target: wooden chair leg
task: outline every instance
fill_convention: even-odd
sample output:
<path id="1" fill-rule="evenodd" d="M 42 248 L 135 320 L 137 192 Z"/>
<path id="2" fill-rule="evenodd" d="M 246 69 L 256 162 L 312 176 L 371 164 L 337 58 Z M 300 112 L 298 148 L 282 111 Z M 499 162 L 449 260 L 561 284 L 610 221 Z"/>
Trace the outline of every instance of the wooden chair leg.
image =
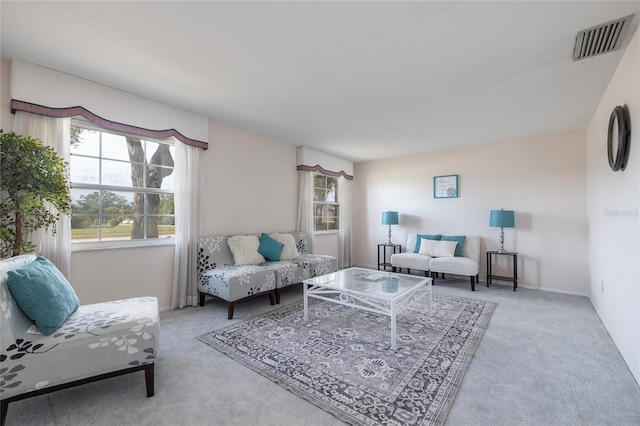
<path id="1" fill-rule="evenodd" d="M 145 378 L 147 394 L 147 397 L 151 397 L 154 396 L 154 365 L 153 363 L 146 366 L 144 372 L 145 370 Z"/>
<path id="2" fill-rule="evenodd" d="M 8 401 L 4 400 L 2 400 L 0 401 L 1 405 L 0 408 L 1 414 L 0 412 L 1 417 L 1 421 L 0 425 L 3 426 L 5 425 L 6 415 L 7 417 L 8 405 Z"/>

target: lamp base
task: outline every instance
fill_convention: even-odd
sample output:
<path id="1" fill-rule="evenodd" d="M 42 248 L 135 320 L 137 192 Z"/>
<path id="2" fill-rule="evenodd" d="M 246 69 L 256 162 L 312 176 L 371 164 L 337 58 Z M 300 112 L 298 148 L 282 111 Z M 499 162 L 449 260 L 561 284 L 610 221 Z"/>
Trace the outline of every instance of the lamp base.
<path id="1" fill-rule="evenodd" d="M 503 227 L 501 227 L 500 242 L 500 249 L 497 250 L 497 253 L 501 254 L 505 254 L 509 253 L 508 251 L 504 249 L 504 231 Z"/>

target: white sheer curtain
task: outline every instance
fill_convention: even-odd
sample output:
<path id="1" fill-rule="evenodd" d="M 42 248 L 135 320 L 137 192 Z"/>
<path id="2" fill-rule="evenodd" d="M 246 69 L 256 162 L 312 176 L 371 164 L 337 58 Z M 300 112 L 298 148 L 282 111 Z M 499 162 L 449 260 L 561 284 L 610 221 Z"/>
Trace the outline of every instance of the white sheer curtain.
<path id="1" fill-rule="evenodd" d="M 201 231 L 201 214 L 200 155 L 201 149 L 176 141 L 175 178 L 175 188 L 174 201 L 176 232 L 174 274 L 171 308 L 182 308 L 186 306 L 197 306 L 198 302 L 197 251 L 196 241 Z"/>
<path id="2" fill-rule="evenodd" d="M 41 140 L 45 145 L 53 147 L 61 158 L 69 163 L 70 149 L 70 118 L 56 118 L 17 111 L 14 120 L 13 129 L 15 133 L 32 137 Z M 27 236 L 37 247 L 37 252 L 51 261 L 63 274 L 66 278 L 70 279 L 71 259 L 71 223 L 70 216 L 62 214 L 56 228 L 56 234 L 52 235 L 51 231 L 41 230 L 35 231 Z"/>
<path id="3" fill-rule="evenodd" d="M 347 268 L 351 267 L 351 234 L 352 212 L 352 181 L 340 176 L 338 180 L 338 191 L 340 211 L 339 212 L 339 249 L 338 268 Z"/>
<path id="4" fill-rule="evenodd" d="M 298 170 L 298 177 L 299 188 L 298 197 L 297 228 L 298 231 L 305 232 L 307 237 L 307 244 L 309 252 L 313 253 L 314 226 L 313 217 L 314 178 L 314 173 L 310 171 Z"/>

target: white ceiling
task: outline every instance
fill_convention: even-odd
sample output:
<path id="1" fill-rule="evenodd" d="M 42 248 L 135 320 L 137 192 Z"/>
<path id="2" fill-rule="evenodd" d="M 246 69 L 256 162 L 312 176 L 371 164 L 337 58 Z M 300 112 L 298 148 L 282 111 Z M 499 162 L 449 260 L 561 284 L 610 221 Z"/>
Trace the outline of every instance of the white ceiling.
<path id="1" fill-rule="evenodd" d="M 571 56 L 577 31 L 640 11 L 640 1 L 498 2 L 22 2 L 1 1 L 1 57 L 22 59 L 199 113 L 215 121 L 294 145 L 303 145 L 357 161 L 364 161 L 582 128 L 587 125 L 621 57 L 622 50 L 573 63 Z"/>

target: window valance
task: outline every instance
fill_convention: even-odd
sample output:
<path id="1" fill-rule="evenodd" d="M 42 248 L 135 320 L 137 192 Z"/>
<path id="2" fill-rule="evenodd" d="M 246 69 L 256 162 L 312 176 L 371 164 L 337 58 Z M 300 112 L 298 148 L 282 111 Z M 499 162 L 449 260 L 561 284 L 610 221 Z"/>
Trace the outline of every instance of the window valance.
<path id="1" fill-rule="evenodd" d="M 208 149 L 208 143 L 189 138 L 183 135 L 175 129 L 159 130 L 153 130 L 125 124 L 105 119 L 80 106 L 61 108 L 53 108 L 18 100 L 12 99 L 10 105 L 12 115 L 17 111 L 22 111 L 40 115 L 59 118 L 66 117 L 81 116 L 93 123 L 103 128 L 142 136 L 157 138 L 163 138 L 174 137 L 178 140 L 186 144 L 204 149 Z"/>
<path id="2" fill-rule="evenodd" d="M 353 180 L 353 162 L 349 160 L 328 154 L 305 147 L 297 147 L 297 170 L 319 172 L 329 176 L 338 177 L 343 177 L 349 180 Z"/>
<path id="3" fill-rule="evenodd" d="M 298 165 L 297 170 L 320 172 L 326 175 L 336 177 L 344 177 L 349 180 L 353 180 L 353 176 L 348 174 L 342 170 L 338 172 L 331 171 L 326 169 L 319 165 L 312 166 L 302 165 Z"/>

